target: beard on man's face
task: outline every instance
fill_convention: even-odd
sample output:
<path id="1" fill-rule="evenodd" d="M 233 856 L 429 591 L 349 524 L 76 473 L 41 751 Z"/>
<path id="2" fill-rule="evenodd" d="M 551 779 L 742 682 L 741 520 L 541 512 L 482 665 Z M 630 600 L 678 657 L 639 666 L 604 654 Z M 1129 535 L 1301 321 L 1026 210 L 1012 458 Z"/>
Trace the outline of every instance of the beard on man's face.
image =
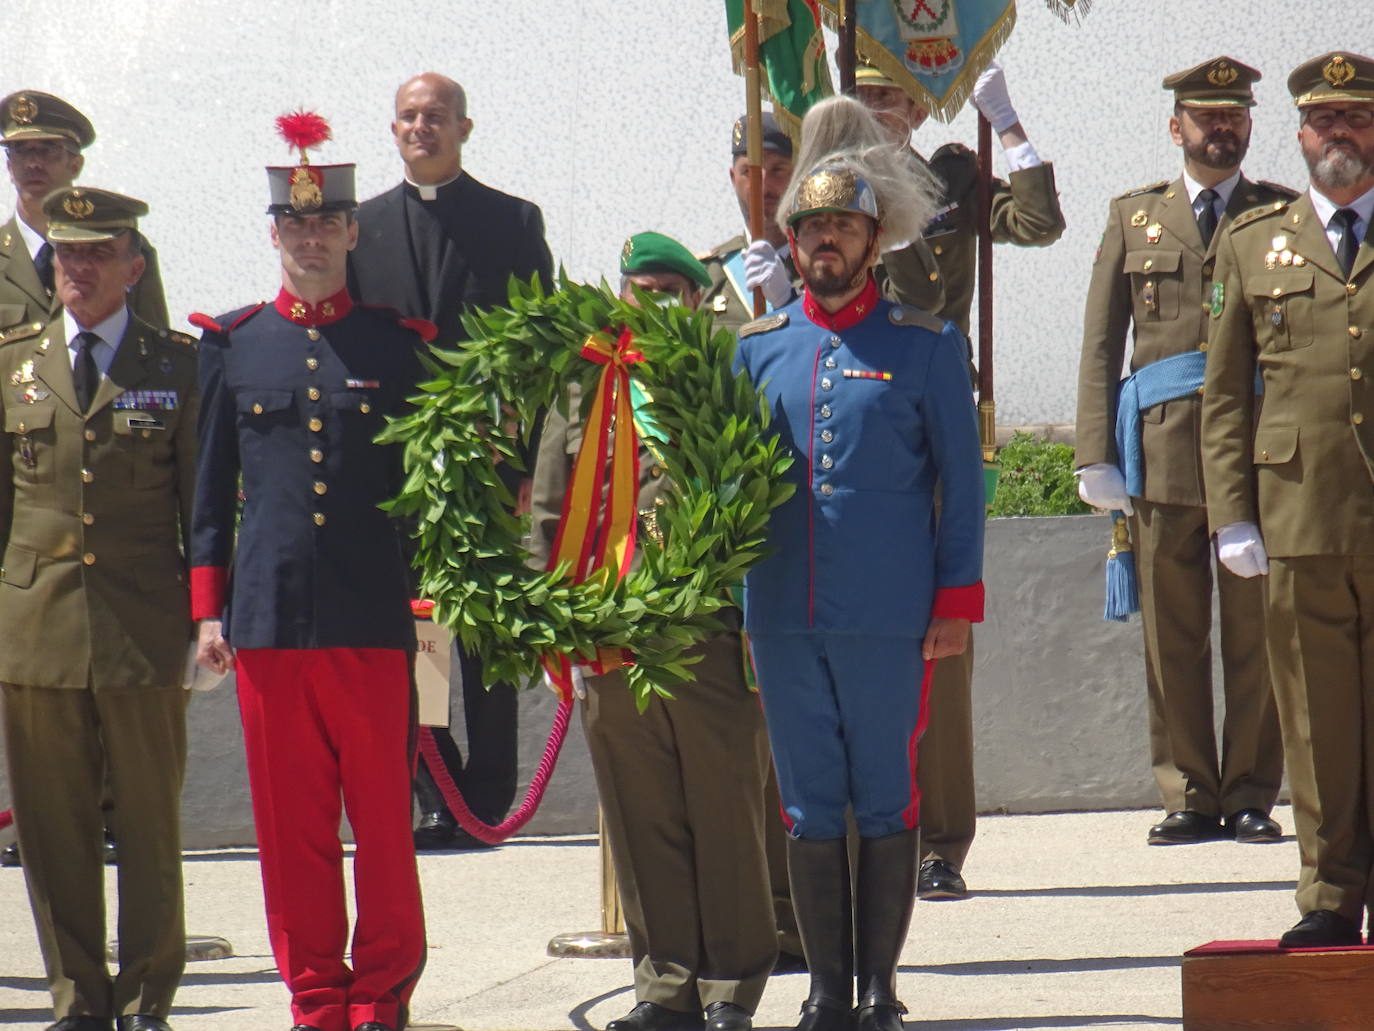
<path id="1" fill-rule="evenodd" d="M 1328 140 L 1303 149 L 1304 157 L 1308 165 L 1312 181 L 1320 188 L 1341 190 L 1347 189 L 1374 175 L 1374 147 L 1362 151 L 1353 139 Z"/>
<path id="2" fill-rule="evenodd" d="M 1187 157 L 1201 166 L 1216 169 L 1234 168 L 1240 164 L 1248 149 L 1248 137 L 1243 139 L 1233 131 L 1228 129 L 1217 129 L 1198 140 L 1185 143 L 1184 149 Z"/>
<path id="3" fill-rule="evenodd" d="M 863 256 L 853 263 L 846 260 L 843 254 L 838 248 L 828 245 L 822 245 L 812 253 L 810 265 L 804 272 L 803 277 L 812 294 L 821 297 L 830 297 L 842 295 L 859 283 L 866 272 Z M 823 255 L 833 255 L 839 259 L 838 269 L 833 264 L 819 269 L 815 263 L 816 258 Z"/>

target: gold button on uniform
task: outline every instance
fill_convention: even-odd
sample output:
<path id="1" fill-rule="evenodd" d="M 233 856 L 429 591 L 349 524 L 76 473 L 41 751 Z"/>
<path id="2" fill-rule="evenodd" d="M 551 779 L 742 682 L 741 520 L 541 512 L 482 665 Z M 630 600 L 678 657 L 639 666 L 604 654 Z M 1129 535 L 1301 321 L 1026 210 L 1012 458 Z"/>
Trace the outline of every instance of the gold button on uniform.
<path id="1" fill-rule="evenodd" d="M 93 524 L 95 519 L 92 513 L 84 513 L 82 516 L 82 520 L 83 524 L 89 526 Z"/>
<path id="2" fill-rule="evenodd" d="M 833 431 L 826 429 L 821 432 L 820 436 L 823 442 L 828 443 L 833 442 Z"/>
<path id="3" fill-rule="evenodd" d="M 325 514 L 316 511 L 313 516 L 314 523 L 318 526 L 323 526 L 326 521 Z"/>
<path id="4" fill-rule="evenodd" d="M 322 420 L 317 417 L 312 417 L 308 423 L 309 429 L 313 432 L 319 432 L 322 428 L 323 425 Z"/>
<path id="5" fill-rule="evenodd" d="M 832 494 L 834 489 L 832 485 L 828 483 L 824 483 L 821 488 L 822 495 L 828 496 Z"/>
<path id="6" fill-rule="evenodd" d="M 1357 293 L 1359 287 L 1354 283 L 1346 283 L 1346 291 L 1348 295 L 1353 295 Z"/>
<path id="7" fill-rule="evenodd" d="M 306 360 L 306 368 L 312 371 L 317 370 L 319 366 L 319 362 L 317 358 L 311 357 Z"/>
<path id="8" fill-rule="evenodd" d="M 320 332 L 314 327 L 307 328 L 307 335 L 310 340 L 315 341 L 320 338 Z"/>
<path id="9" fill-rule="evenodd" d="M 324 456 L 322 450 L 318 449 L 311 449 L 310 456 L 311 461 L 315 463 L 322 463 Z"/>
<path id="10" fill-rule="evenodd" d="M 254 414 L 262 414 L 264 410 L 262 405 L 259 403 L 255 403 L 253 406 L 253 410 Z"/>
<path id="11" fill-rule="evenodd" d="M 1362 330 L 1356 326 L 1350 326 L 1347 331 L 1352 338 L 1359 338 L 1362 334 Z"/>
<path id="12" fill-rule="evenodd" d="M 1362 413 L 1357 412 L 1352 415 L 1352 422 L 1357 425 L 1361 424 L 1364 419 Z"/>
<path id="13" fill-rule="evenodd" d="M 651 466 L 649 471 L 652 478 L 658 478 L 662 476 L 662 468 L 656 464 Z"/>
<path id="14" fill-rule="evenodd" d="M 1261 458 L 1267 460 L 1269 457 L 1269 451 L 1266 449 L 1262 449 L 1260 453 Z"/>
<path id="15" fill-rule="evenodd" d="M 943 254 L 943 249 L 941 245 L 937 245 L 933 247 L 933 253 L 938 256 Z"/>
<path id="16" fill-rule="evenodd" d="M 1275 287 L 1272 291 L 1272 295 L 1276 297 L 1281 295 L 1282 291 L 1280 287 Z"/>
<path id="17" fill-rule="evenodd" d="M 1201 341 L 1197 349 L 1204 352 L 1208 350 L 1208 345 L 1207 341 Z"/>
<path id="18" fill-rule="evenodd" d="M 96 435 L 93 429 L 86 429 L 84 432 L 84 439 L 89 442 L 95 440 Z"/>
<path id="19" fill-rule="evenodd" d="M 95 564 L 96 560 L 96 556 L 91 553 L 85 553 L 82 558 L 83 564 L 90 566 Z"/>
<path id="20" fill-rule="evenodd" d="M 370 413 L 371 409 L 370 405 L 366 402 L 360 403 L 359 409 L 360 413 L 365 414 Z"/>
<path id="21" fill-rule="evenodd" d="M 939 275 L 937 272 L 933 272 L 928 275 L 929 280 L 933 282 L 939 280 Z"/>
<path id="22" fill-rule="evenodd" d="M 1359 380 L 1363 376 L 1361 371 L 1357 366 L 1350 369 L 1350 376 L 1352 380 Z"/>
<path id="23" fill-rule="evenodd" d="M 94 479 L 93 473 L 88 469 L 82 469 L 81 476 L 83 483 L 91 483 Z"/>
<path id="24" fill-rule="evenodd" d="M 317 401 L 321 398 L 321 393 L 319 389 L 314 387 L 310 387 L 307 393 L 308 397 L 311 401 Z"/>
<path id="25" fill-rule="evenodd" d="M 1143 264 L 1143 269 L 1147 271 L 1151 270 L 1153 266 L 1153 262 L 1152 259 L 1147 259 Z"/>
<path id="26" fill-rule="evenodd" d="M 324 495 L 327 491 L 327 484 L 322 481 L 315 481 L 313 484 L 313 490 L 318 495 Z"/>

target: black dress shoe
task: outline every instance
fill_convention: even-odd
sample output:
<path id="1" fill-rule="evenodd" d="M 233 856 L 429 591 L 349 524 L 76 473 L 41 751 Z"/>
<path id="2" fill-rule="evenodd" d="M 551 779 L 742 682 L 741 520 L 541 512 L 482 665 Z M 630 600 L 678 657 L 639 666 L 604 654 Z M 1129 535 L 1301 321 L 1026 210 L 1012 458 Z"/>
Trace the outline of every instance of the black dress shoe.
<path id="1" fill-rule="evenodd" d="M 17 842 L 13 842 L 0 851 L 0 867 L 20 867 L 22 863 L 19 847 Z"/>
<path id="2" fill-rule="evenodd" d="M 1219 818 L 1190 810 L 1182 810 L 1170 814 L 1162 821 L 1150 828 L 1147 839 L 1149 845 L 1168 845 L 1197 843 L 1218 840 L 1225 836 Z"/>
<path id="3" fill-rule="evenodd" d="M 920 864 L 917 886 L 917 898 L 934 901 L 964 899 L 968 894 L 966 883 L 958 871 L 950 863 L 938 858 L 930 858 Z"/>
<path id="4" fill-rule="evenodd" d="M 804 956 L 780 950 L 771 974 L 807 973 L 809 969 Z"/>
<path id="5" fill-rule="evenodd" d="M 298 1024 L 292 1026 L 291 1031 L 321 1031 L 321 1029 L 313 1025 L 308 1025 Z"/>
<path id="6" fill-rule="evenodd" d="M 1357 946 L 1363 944 L 1359 925 L 1335 912 L 1327 910 L 1314 910 L 1304 915 L 1300 921 L 1279 939 L 1278 947 L 1282 949 Z"/>
<path id="7" fill-rule="evenodd" d="M 392 1027 L 381 1022 L 375 1021 L 369 1021 L 357 1026 L 353 1031 L 395 1031 Z"/>
<path id="8" fill-rule="evenodd" d="M 453 817 L 446 812 L 431 812 L 424 815 L 413 833 L 414 848 L 418 851 L 462 851 L 487 849 L 495 847 L 474 837 L 457 825 Z"/>
<path id="9" fill-rule="evenodd" d="M 114 1024 L 110 1018 L 85 1015 L 81 1016 L 70 1016 L 62 1018 L 48 1027 L 46 1031 L 112 1031 Z"/>
<path id="10" fill-rule="evenodd" d="M 606 1026 L 606 1031 L 700 1031 L 703 1027 L 703 1019 L 700 1013 L 676 1011 L 651 1002 L 640 1002 L 626 1016 L 609 1022 Z"/>
<path id="11" fill-rule="evenodd" d="M 1239 843 L 1276 843 L 1282 840 L 1282 830 L 1279 824 L 1271 818 L 1262 810 L 1255 808 L 1249 808 L 1237 812 L 1228 819 L 1226 826 L 1232 837 Z"/>
<path id="12" fill-rule="evenodd" d="M 752 1031 L 752 1017 L 750 1013 L 738 1005 L 727 1001 L 718 1001 L 707 1005 L 705 1012 L 705 1031 Z"/>
<path id="13" fill-rule="evenodd" d="M 116 1018 L 116 1031 L 172 1031 L 171 1027 L 165 1020 L 147 1015 L 127 1015 Z"/>

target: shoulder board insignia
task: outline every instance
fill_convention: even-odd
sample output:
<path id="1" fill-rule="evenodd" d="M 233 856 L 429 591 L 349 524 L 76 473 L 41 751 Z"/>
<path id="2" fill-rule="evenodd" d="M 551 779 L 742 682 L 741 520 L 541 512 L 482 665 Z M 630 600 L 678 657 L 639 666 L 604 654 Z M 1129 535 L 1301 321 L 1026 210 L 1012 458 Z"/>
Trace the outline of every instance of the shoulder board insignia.
<path id="1" fill-rule="evenodd" d="M 751 321 L 740 327 L 737 335 L 741 338 L 767 332 L 786 326 L 789 321 L 788 313 L 784 311 L 779 311 Z"/>
<path id="2" fill-rule="evenodd" d="M 1285 185 L 1265 180 L 1256 181 L 1256 185 L 1266 189 L 1277 195 L 1290 201 L 1296 199 L 1300 196 L 1300 191 L 1295 190 Z"/>
<path id="3" fill-rule="evenodd" d="M 166 329 L 159 329 L 158 334 L 159 338 L 171 343 L 183 346 L 195 348 L 199 342 L 195 338 L 187 334 L 172 330 Z"/>
<path id="4" fill-rule="evenodd" d="M 744 249 L 746 241 L 742 235 L 731 238 L 712 249 L 697 257 L 701 262 L 716 261 L 723 261 L 731 255 Z"/>
<path id="5" fill-rule="evenodd" d="M 1124 199 L 1150 193 L 1158 193 L 1168 186 L 1173 180 L 1164 180 L 1135 189 L 1119 195 L 1117 199 Z"/>
<path id="6" fill-rule="evenodd" d="M 425 343 L 431 343 L 437 336 L 438 330 L 436 325 L 426 319 L 404 317 L 401 312 L 392 307 L 383 305 L 358 305 L 366 310 L 376 312 L 387 317 L 400 325 L 417 333 Z"/>
<path id="7" fill-rule="evenodd" d="M 895 303 L 889 311 L 889 320 L 892 324 L 897 325 L 918 327 L 937 334 L 942 333 L 945 325 L 944 321 L 925 310 L 914 306 Z"/>
<path id="8" fill-rule="evenodd" d="M 224 328 L 215 320 L 203 313 L 195 312 L 188 317 L 188 322 L 192 325 L 202 329 L 218 333 L 225 333 Z"/>
<path id="9" fill-rule="evenodd" d="M 26 323 L 11 328 L 0 334 L 0 346 L 30 338 L 38 334 L 43 328 L 45 324 L 38 322 Z"/>
<path id="10" fill-rule="evenodd" d="M 1236 217 L 1231 226 L 1233 230 L 1241 227 L 1270 215 L 1285 211 L 1289 202 L 1280 200 L 1246 210 Z"/>

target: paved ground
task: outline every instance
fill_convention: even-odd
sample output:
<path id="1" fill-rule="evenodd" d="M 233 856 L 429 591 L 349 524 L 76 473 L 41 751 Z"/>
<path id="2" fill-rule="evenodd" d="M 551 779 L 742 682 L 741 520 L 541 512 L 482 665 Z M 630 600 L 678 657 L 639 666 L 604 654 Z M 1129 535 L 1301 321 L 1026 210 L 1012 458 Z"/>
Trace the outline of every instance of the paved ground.
<path id="1" fill-rule="evenodd" d="M 913 1031 L 994 1031 L 1101 1028 L 1134 1031 L 1181 1027 L 1179 956 L 1186 949 L 1213 939 L 1274 938 L 1297 919 L 1291 892 L 1298 865 L 1288 809 L 1275 814 L 1291 834 L 1281 845 L 1251 846 L 1222 843 L 1162 849 L 1144 846 L 1145 831 L 1157 814 L 1137 812 L 984 818 L 966 873 L 975 896 L 958 903 L 918 903 L 898 980 Z M 544 951 L 549 937 L 561 932 L 595 929 L 599 922 L 599 866 L 594 838 L 521 838 L 493 852 L 424 856 L 421 863 L 431 945 L 428 966 L 414 1000 L 415 1027 L 492 1031 L 558 1031 L 599 1028 L 633 1004 L 627 960 L 551 959 Z M 190 854 L 185 867 L 189 932 L 227 937 L 237 950 L 234 959 L 189 964 L 173 1019 L 179 1031 L 285 1031 L 291 1022 L 266 940 L 255 853 L 245 850 Z M 50 1013 L 20 871 L 0 869 L 0 1027 L 22 1031 L 45 1028 Z M 757 1016 L 759 1029 L 791 1028 L 806 987 L 804 974 L 774 977 Z"/>

